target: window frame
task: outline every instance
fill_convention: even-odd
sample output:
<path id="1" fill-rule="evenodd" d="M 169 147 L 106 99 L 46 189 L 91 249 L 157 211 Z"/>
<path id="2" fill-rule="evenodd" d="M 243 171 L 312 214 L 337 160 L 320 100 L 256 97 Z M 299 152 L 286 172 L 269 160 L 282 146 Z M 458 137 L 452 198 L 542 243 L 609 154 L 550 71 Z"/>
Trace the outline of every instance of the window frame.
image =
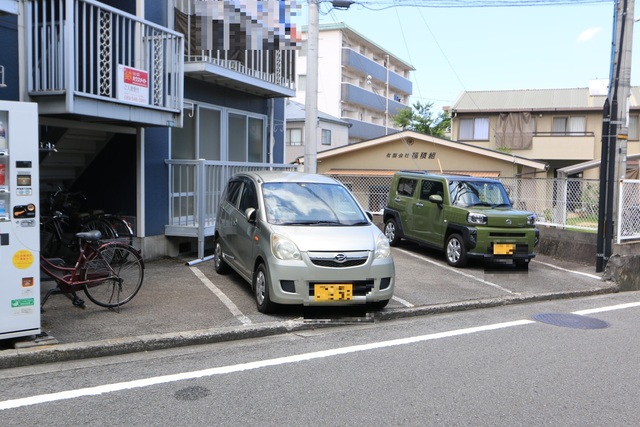
<path id="1" fill-rule="evenodd" d="M 458 140 L 475 141 L 489 141 L 490 135 L 490 121 L 489 117 L 468 117 L 459 119 L 458 134 Z M 465 126 L 462 124 L 471 122 L 471 126 Z M 482 130 L 484 135 L 477 135 Z M 484 129 L 480 128 L 481 124 Z"/>

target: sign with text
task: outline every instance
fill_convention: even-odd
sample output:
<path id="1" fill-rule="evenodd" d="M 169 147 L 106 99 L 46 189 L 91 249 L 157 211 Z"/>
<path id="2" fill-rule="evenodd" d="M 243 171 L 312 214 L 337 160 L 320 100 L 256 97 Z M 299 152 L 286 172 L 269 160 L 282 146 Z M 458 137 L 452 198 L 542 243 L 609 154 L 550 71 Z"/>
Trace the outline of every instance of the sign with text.
<path id="1" fill-rule="evenodd" d="M 147 105 L 149 104 L 149 76 L 147 71 L 142 70 L 122 65 L 118 65 L 118 72 L 117 97 L 119 100 Z"/>

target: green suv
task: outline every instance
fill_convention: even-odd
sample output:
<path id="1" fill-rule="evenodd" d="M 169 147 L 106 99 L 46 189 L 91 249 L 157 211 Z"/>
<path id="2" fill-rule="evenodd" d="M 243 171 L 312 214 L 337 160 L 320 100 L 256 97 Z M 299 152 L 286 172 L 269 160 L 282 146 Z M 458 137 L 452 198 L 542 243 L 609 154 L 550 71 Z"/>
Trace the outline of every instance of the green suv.
<path id="1" fill-rule="evenodd" d="M 520 268 L 526 268 L 530 260 L 535 256 L 534 249 L 539 239 L 539 232 L 535 225 L 535 215 L 530 212 L 515 210 L 512 206 L 506 191 L 501 182 L 497 180 L 460 175 L 442 175 L 419 171 L 402 171 L 394 174 L 386 206 L 383 214 L 384 232 L 393 247 L 403 238 L 445 251 L 447 263 L 456 267 L 463 267 L 471 256 L 495 262 L 510 261 Z"/>

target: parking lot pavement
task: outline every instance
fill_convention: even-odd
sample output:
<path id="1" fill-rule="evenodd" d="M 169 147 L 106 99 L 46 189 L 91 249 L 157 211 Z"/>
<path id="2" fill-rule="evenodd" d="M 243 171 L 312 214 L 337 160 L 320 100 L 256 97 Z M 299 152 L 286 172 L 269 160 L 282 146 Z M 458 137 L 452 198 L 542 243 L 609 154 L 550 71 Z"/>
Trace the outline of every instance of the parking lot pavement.
<path id="1" fill-rule="evenodd" d="M 54 295 L 47 302 L 41 315 L 42 336 L 0 341 L 0 368 L 80 357 L 90 357 L 257 336 L 318 327 L 318 322 L 305 318 L 303 307 L 285 307 L 275 315 L 265 315 L 258 312 L 248 285 L 234 273 L 222 276 L 215 273 L 212 260 L 189 266 L 182 257 L 147 261 L 143 287 L 133 300 L 115 311 L 96 306 L 86 298 L 86 309 L 76 308 L 64 295 Z M 472 262 L 465 270 L 448 267 L 441 253 L 408 243 L 392 249 L 397 271 L 395 297 L 385 309 L 372 315 L 375 321 L 412 315 L 535 300 L 584 295 L 618 291 L 614 284 L 602 281 L 591 266 L 563 262 L 542 256 L 536 257 L 526 272 L 515 272 L 509 269 L 487 269 L 482 262 Z M 52 282 L 42 282 L 42 294 L 52 286 Z"/>

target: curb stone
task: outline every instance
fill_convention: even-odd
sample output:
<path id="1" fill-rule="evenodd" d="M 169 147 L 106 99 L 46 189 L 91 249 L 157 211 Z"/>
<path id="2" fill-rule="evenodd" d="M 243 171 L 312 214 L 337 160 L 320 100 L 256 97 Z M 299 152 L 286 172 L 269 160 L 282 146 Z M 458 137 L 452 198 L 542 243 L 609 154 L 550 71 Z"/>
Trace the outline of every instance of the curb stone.
<path id="1" fill-rule="evenodd" d="M 206 329 L 173 333 L 159 334 L 77 343 L 45 345 L 0 351 L 0 369 L 20 367 L 31 365 L 127 354 L 196 345 L 216 343 L 251 338 L 256 338 L 333 326 L 344 325 L 344 322 L 306 322 L 300 318 L 288 321 L 220 328 Z M 389 309 L 374 314 L 374 321 L 391 320 L 426 315 L 502 306 L 507 305 L 591 296 L 619 292 L 619 285 L 611 283 L 606 286 L 584 290 L 540 294 L 524 296 L 520 295 L 417 307 Z"/>

